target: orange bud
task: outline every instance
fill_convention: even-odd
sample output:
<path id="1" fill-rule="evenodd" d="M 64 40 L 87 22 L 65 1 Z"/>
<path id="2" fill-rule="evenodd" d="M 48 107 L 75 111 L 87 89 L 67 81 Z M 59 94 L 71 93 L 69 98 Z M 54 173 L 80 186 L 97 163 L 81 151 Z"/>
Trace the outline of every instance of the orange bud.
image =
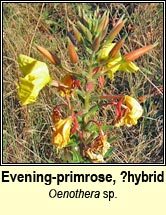
<path id="1" fill-rule="evenodd" d="M 44 47 L 40 46 L 36 45 L 38 46 L 36 46 L 38 51 L 48 59 L 52 64 L 57 65 L 61 63 L 59 58 L 57 56 L 46 49 Z"/>
<path id="2" fill-rule="evenodd" d="M 113 41 L 114 39 L 121 30 L 123 27 L 126 21 L 126 20 L 123 21 L 119 23 L 119 24 L 114 26 L 110 33 L 108 37 L 110 41 Z"/>
<path id="3" fill-rule="evenodd" d="M 76 63 L 77 63 L 79 59 L 74 46 L 70 39 L 68 37 L 68 47 L 69 55 L 71 63 L 75 64 Z"/>
<path id="4" fill-rule="evenodd" d="M 141 48 L 135 50 L 125 55 L 124 56 L 124 60 L 128 62 L 129 62 L 133 61 L 141 56 L 145 53 L 153 49 L 156 45 L 156 44 L 152 45 L 148 45 Z"/>
<path id="5" fill-rule="evenodd" d="M 115 56 L 123 45 L 125 41 L 126 36 L 124 37 L 118 42 L 116 44 L 111 51 L 110 50 L 109 56 L 113 57 L 111 58 L 115 57 Z"/>

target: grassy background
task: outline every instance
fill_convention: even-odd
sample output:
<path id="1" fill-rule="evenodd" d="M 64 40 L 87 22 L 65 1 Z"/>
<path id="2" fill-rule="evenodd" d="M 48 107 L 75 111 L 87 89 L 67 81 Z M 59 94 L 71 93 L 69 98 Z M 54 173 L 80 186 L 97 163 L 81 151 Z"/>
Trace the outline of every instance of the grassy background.
<path id="1" fill-rule="evenodd" d="M 30 56 L 47 63 L 52 77 L 57 79 L 61 78 L 64 74 L 56 68 L 51 65 L 46 59 L 39 54 L 34 45 L 36 43 L 58 54 L 61 58 L 65 65 L 70 67 L 66 47 L 66 18 L 67 16 L 72 20 L 76 19 L 77 9 L 78 3 L 3 3 L 3 105 L 3 163 L 52 163 L 59 162 L 55 157 L 53 147 L 50 143 L 52 128 L 51 111 L 59 99 L 56 93 L 47 88 L 42 91 L 36 103 L 27 108 L 20 105 L 17 95 L 16 84 L 21 74 L 18 68 L 17 59 L 20 53 Z M 112 90 L 114 94 L 125 93 L 141 99 L 140 95 L 145 97 L 141 104 L 145 110 L 143 116 L 139 121 L 138 125 L 130 128 L 117 128 L 109 132 L 110 137 L 116 137 L 116 139 L 112 144 L 115 150 L 107 160 L 108 163 L 159 163 L 163 162 L 163 98 L 162 94 L 163 74 L 163 7 L 162 3 L 98 3 L 101 13 L 107 8 L 110 10 L 110 30 L 113 22 L 124 13 L 128 19 L 126 27 L 123 31 L 129 32 L 129 36 L 122 51 L 125 53 L 145 45 L 151 44 L 158 41 L 158 46 L 151 52 L 138 59 L 135 63 L 140 67 L 140 71 L 136 74 L 128 74 L 118 72 L 113 84 L 108 82 L 108 91 Z M 98 120 L 108 125 L 110 121 L 109 110 L 105 110 Z M 93 3 L 87 3 L 83 6 L 88 10 L 95 10 L 97 4 Z M 116 39 L 121 38 L 121 33 Z M 133 28 L 129 31 L 130 26 Z"/>

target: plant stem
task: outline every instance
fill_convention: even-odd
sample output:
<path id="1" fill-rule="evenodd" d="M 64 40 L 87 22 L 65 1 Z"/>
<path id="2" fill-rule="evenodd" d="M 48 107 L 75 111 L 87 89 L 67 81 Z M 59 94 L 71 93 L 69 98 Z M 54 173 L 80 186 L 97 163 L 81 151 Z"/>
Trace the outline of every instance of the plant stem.
<path id="1" fill-rule="evenodd" d="M 89 105 L 90 97 L 90 92 L 87 92 L 85 96 L 85 111 L 88 112 L 89 110 L 89 109 L 90 103 Z"/>

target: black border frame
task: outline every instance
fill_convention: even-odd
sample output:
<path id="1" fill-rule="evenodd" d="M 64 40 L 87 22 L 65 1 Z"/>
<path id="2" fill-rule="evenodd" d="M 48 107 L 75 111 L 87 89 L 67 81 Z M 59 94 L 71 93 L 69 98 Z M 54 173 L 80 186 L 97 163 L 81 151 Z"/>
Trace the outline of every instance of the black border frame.
<path id="1" fill-rule="evenodd" d="M 3 81 L 2 83 L 3 77 L 3 73 L 2 69 L 3 61 L 3 16 L 2 18 L 3 10 L 3 3 L 91 3 L 95 1 L 82 2 L 84 1 L 35 1 L 1 1 L 1 64 L 1 74 L 0 78 L 1 82 L 1 110 L 1 142 L 0 155 L 1 153 L 0 162 L 0 166 L 51 166 L 166 166 L 166 159 L 165 154 L 166 149 L 165 136 L 165 75 L 163 72 L 163 89 L 164 87 L 163 94 L 164 115 L 163 124 L 163 163 L 141 163 L 143 164 L 137 163 L 131 163 L 125 164 L 121 163 L 107 164 L 97 164 L 92 163 L 86 164 L 75 164 L 69 163 L 59 164 L 55 163 L 51 164 L 33 163 L 34 164 L 26 163 L 17 163 L 19 164 L 13 163 L 3 163 L 3 118 Z M 104 3 L 155 3 L 163 3 L 163 46 L 164 44 L 163 51 L 163 70 L 165 73 L 165 26 L 165 1 L 114 1 L 105 1 Z M 102 3 L 103 2 L 97 1 L 94 2 L 98 3 Z"/>

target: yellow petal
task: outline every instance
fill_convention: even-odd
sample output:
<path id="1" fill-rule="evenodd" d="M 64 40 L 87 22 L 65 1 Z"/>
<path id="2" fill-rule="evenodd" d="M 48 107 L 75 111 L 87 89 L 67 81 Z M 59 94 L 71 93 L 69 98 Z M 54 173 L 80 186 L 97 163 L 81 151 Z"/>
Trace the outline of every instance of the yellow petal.
<path id="1" fill-rule="evenodd" d="M 56 124 L 55 122 L 54 129 L 52 136 L 52 144 L 54 145 L 58 148 L 62 148 L 66 146 L 70 139 L 70 132 L 72 123 L 72 119 L 69 117 L 65 119 L 60 119 Z"/>
<path id="2" fill-rule="evenodd" d="M 143 112 L 142 106 L 140 105 L 138 101 L 130 96 L 127 96 L 126 94 L 124 101 L 127 103 L 125 104 L 127 108 L 126 114 L 114 125 L 117 127 L 125 125 L 129 126 L 136 125 L 139 118 L 142 116 Z"/>
<path id="3" fill-rule="evenodd" d="M 18 94 L 19 98 L 22 103 L 22 105 L 26 105 L 30 103 L 32 103 L 36 101 L 36 94 L 35 96 L 33 92 L 32 94 L 34 87 L 34 85 L 30 82 L 23 78 L 20 78 L 20 84 L 18 90 Z"/>
<path id="4" fill-rule="evenodd" d="M 111 79 L 115 78 L 114 77 L 115 71 L 116 73 L 119 69 L 121 65 L 120 62 L 122 58 L 120 53 L 117 53 L 114 58 L 110 58 L 110 59 L 108 63 L 106 68 L 108 69 L 108 77 Z"/>
<path id="5" fill-rule="evenodd" d="M 106 162 L 104 160 L 104 156 L 107 151 L 110 147 L 110 145 L 107 141 L 107 136 L 105 135 L 101 136 L 99 136 L 94 140 L 93 141 L 90 145 L 90 146 L 86 151 L 86 152 L 89 157 L 93 162 L 94 163 L 102 163 Z"/>
<path id="6" fill-rule="evenodd" d="M 127 95 L 125 96 L 126 106 L 129 107 L 130 111 L 128 115 L 132 118 L 137 120 L 137 119 L 141 117 L 143 113 L 143 111 L 142 107 L 137 100 L 130 96 Z"/>
<path id="7" fill-rule="evenodd" d="M 109 56 L 111 52 L 116 45 L 116 43 L 106 42 L 103 46 L 101 50 L 100 50 L 97 58 L 97 62 L 104 61 L 102 60 L 106 60 L 108 61 L 106 65 L 106 69 L 108 70 L 108 77 L 113 80 L 115 72 L 119 70 L 119 71 L 130 72 L 135 72 L 139 70 L 139 66 L 138 68 L 133 62 L 127 62 L 124 60 L 123 59 L 120 53 L 120 51 L 118 51 L 114 57 Z"/>
<path id="8" fill-rule="evenodd" d="M 109 42 L 108 44 L 108 42 L 104 44 L 102 49 L 100 50 L 98 55 L 97 62 L 99 62 L 103 60 L 107 60 L 108 61 L 106 65 L 106 70 L 108 70 L 108 74 L 107 72 L 109 78 L 112 79 L 114 78 L 114 75 L 116 71 L 118 71 L 121 65 L 120 63 L 122 59 L 122 57 L 119 51 L 117 53 L 112 59 L 111 55 L 110 57 L 109 54 L 113 48 L 116 44 L 117 43 L 111 43 Z"/>
<path id="9" fill-rule="evenodd" d="M 65 97 L 67 95 L 71 95 L 73 87 L 73 79 L 71 75 L 69 74 L 67 74 L 62 78 L 61 83 L 68 87 L 69 88 L 62 88 L 64 89 L 60 91 L 60 95 L 61 97 Z"/>
<path id="10" fill-rule="evenodd" d="M 36 60 L 25 55 L 19 55 L 19 57 L 18 61 L 20 69 L 25 76 L 24 78 L 20 78 L 20 84 L 18 90 L 18 94 L 19 98 L 22 103 L 22 105 L 27 105 L 27 104 L 35 102 L 40 91 L 43 87 L 51 81 L 47 65 L 44 63 Z"/>
<path id="11" fill-rule="evenodd" d="M 128 73 L 132 72 L 135 72 L 139 70 L 139 66 L 138 68 L 133 62 L 122 62 L 119 68 L 119 70 L 126 72 L 130 72 Z"/>
<path id="12" fill-rule="evenodd" d="M 107 59 L 110 52 L 112 50 L 116 43 L 109 43 L 111 42 L 104 44 L 100 51 L 99 52 L 97 59 L 97 62 L 99 62 L 103 60 L 106 60 Z"/>
<path id="13" fill-rule="evenodd" d="M 27 75 L 28 74 L 32 71 L 34 66 L 37 61 L 37 60 L 25 55 L 21 54 L 20 54 L 18 58 L 18 62 L 20 70 L 22 71 L 23 75 Z"/>

